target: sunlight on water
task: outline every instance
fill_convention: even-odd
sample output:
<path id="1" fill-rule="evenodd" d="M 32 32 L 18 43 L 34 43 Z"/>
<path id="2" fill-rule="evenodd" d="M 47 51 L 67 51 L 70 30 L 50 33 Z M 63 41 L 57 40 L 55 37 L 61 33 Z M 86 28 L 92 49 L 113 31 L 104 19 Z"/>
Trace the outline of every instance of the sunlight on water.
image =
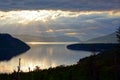
<path id="1" fill-rule="evenodd" d="M 0 62 L 0 73 L 6 72 L 10 73 L 8 72 L 13 72 L 13 70 L 16 70 L 17 72 L 18 61 L 20 57 L 21 59 L 21 70 L 27 72 L 29 71 L 28 67 L 29 68 L 30 66 L 30 70 L 33 70 L 34 70 L 36 66 L 39 66 L 41 70 L 42 69 L 46 69 L 50 67 L 55 67 L 61 65 L 69 65 L 76 64 L 79 60 L 79 59 L 90 55 L 92 53 L 87 52 L 73 51 L 67 49 L 66 46 L 69 44 L 71 44 L 71 42 L 26 42 L 28 43 L 29 46 L 30 44 L 31 49 L 23 54 L 20 55 L 11 59 L 11 60 L 7 62 L 7 61 Z M 72 42 L 72 43 L 76 43 L 74 42 Z"/>
<path id="2" fill-rule="evenodd" d="M 39 44 L 70 44 L 79 43 L 77 42 L 25 42 L 28 44 L 34 44 L 32 45 Z"/>

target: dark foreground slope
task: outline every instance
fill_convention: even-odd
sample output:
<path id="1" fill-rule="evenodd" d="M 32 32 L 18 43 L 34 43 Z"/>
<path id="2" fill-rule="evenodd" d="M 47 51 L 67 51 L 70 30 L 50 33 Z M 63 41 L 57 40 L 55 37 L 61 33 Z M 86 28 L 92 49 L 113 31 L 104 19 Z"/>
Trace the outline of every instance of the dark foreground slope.
<path id="1" fill-rule="evenodd" d="M 20 80 L 94 80 L 96 77 L 96 80 L 120 80 L 120 53 L 119 49 L 115 49 L 117 50 L 113 50 L 100 53 L 95 56 L 90 56 L 79 60 L 77 64 L 69 66 L 59 66 L 55 68 L 50 68 L 45 70 L 41 70 L 38 68 L 37 68 L 33 71 L 26 73 L 21 72 L 20 75 Z M 17 78 L 17 73 L 14 73 L 10 74 L 1 74 L 0 76 L 0 80 L 12 80 L 16 78 Z"/>

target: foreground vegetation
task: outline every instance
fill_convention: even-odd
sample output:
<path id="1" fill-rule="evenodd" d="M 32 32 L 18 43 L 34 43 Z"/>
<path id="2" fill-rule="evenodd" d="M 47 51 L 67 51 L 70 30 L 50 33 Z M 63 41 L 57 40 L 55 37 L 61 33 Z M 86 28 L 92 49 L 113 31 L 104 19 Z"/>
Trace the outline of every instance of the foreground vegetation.
<path id="1" fill-rule="evenodd" d="M 120 53 L 119 49 L 114 49 L 114 50 L 102 52 L 96 55 L 91 56 L 81 59 L 77 62 L 77 64 L 69 66 L 64 66 L 62 65 L 55 68 L 51 68 L 43 70 L 41 70 L 38 68 L 37 67 L 34 71 L 28 72 L 21 72 L 19 76 L 21 78 L 18 80 L 120 80 Z M 11 74 L 0 74 L 0 80 L 17 80 L 18 76 L 17 72 L 15 72 Z"/>

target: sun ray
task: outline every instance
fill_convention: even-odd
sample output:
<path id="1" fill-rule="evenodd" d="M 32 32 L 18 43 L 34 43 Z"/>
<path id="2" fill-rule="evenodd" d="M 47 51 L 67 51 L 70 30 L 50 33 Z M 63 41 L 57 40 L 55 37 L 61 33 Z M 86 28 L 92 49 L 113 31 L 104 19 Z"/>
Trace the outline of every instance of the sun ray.
<path id="1" fill-rule="evenodd" d="M 9 12 L 0 11 L 0 22 L 1 20 L 3 24 L 4 23 L 6 22 L 6 24 L 11 23 L 17 23 L 24 24 L 28 24 L 33 21 L 39 21 L 45 23 L 52 20 L 55 20 L 61 17 L 77 17 L 81 15 L 85 15 L 98 14 L 107 14 L 111 16 L 120 16 L 120 11 L 86 11 L 74 12 L 70 11 L 54 10 L 22 10 L 18 11 L 7 11 Z"/>

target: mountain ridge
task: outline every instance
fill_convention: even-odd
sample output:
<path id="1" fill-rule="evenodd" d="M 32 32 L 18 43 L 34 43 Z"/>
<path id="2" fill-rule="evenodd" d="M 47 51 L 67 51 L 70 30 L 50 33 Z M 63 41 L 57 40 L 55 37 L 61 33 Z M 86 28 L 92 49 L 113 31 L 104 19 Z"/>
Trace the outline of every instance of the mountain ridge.
<path id="1" fill-rule="evenodd" d="M 25 35 L 13 35 L 13 36 L 18 38 L 25 42 L 34 42 L 32 41 L 37 42 L 81 42 L 78 38 L 74 37 L 62 36 L 49 37 L 39 36 Z"/>
<path id="2" fill-rule="evenodd" d="M 118 40 L 115 32 L 104 36 L 101 36 L 96 38 L 90 39 L 84 42 L 85 43 L 118 43 Z"/>

